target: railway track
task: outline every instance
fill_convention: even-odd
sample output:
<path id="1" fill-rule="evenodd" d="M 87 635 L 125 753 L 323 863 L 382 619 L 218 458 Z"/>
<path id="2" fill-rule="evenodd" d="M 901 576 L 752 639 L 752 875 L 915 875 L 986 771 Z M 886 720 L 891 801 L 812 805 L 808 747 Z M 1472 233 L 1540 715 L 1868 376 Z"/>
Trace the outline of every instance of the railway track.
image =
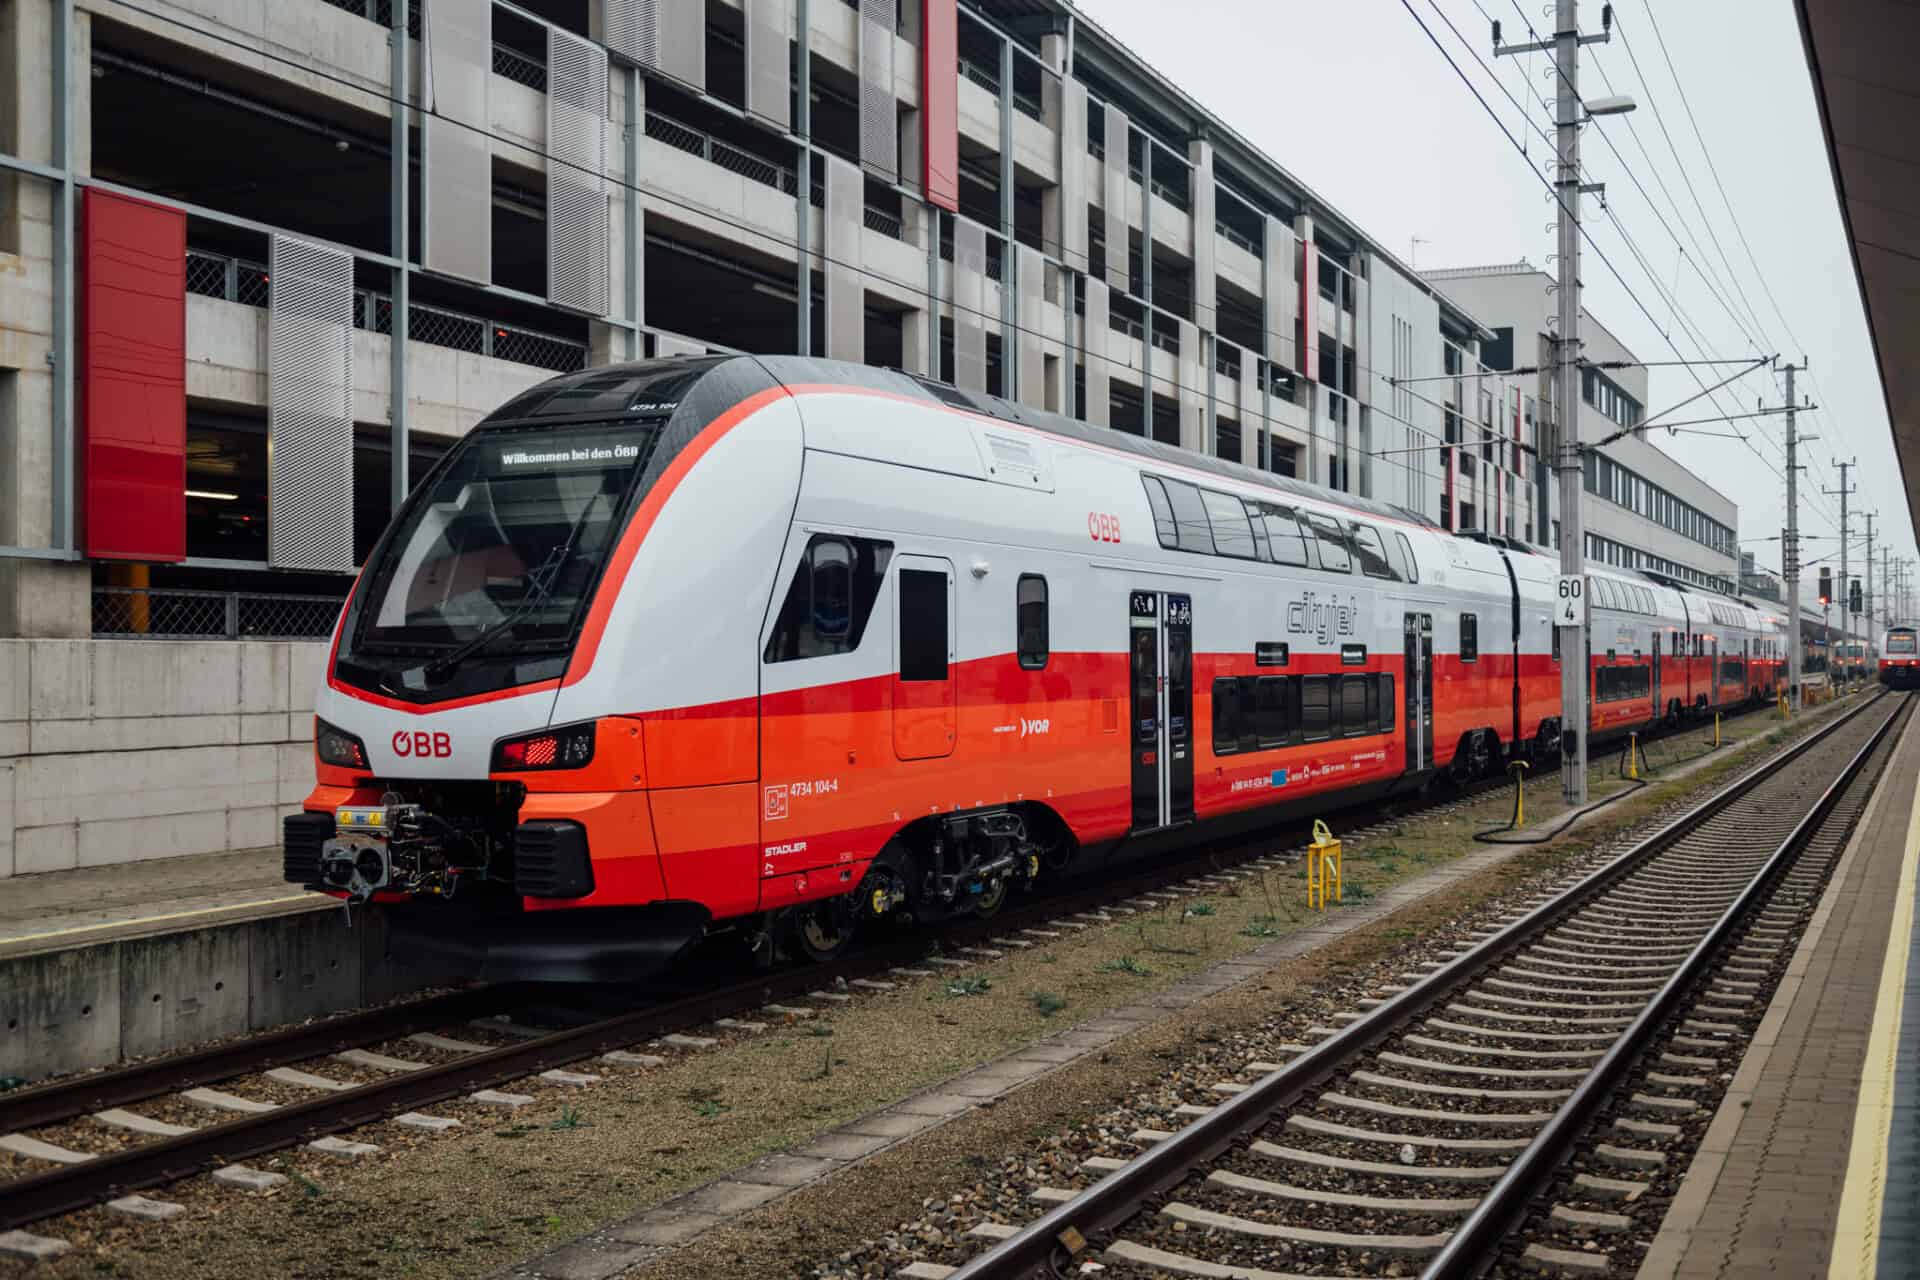
<path id="1" fill-rule="evenodd" d="M 1288 864 L 1302 853 L 1308 830 L 1303 823 L 1249 840 L 1202 845 L 1192 855 L 1100 883 L 1073 884 L 990 919 L 947 925 L 938 934 L 867 946 L 830 965 L 754 973 L 706 990 L 659 986 L 632 994 L 637 1004 L 608 1016 L 552 1004 L 552 992 L 506 988 L 462 990 L 0 1095 L 0 1147 L 16 1175 L 0 1181 L 0 1233 L 101 1202 L 138 1214 L 154 1205 L 133 1192 L 209 1171 L 240 1189 L 259 1188 L 274 1178 L 239 1162 L 302 1143 L 350 1159 L 359 1147 L 331 1135 L 392 1117 L 424 1129 L 449 1127 L 446 1120 L 418 1110 L 455 1098 L 510 1110 L 533 1100 L 499 1087 L 537 1076 L 561 1086 L 593 1084 L 596 1061 L 618 1067 L 654 1066 L 668 1053 L 712 1046 L 717 1036 L 797 1020 L 934 968 L 957 970 L 995 957 L 995 947 L 1022 946 L 1021 931 L 1085 927 L 1147 893 L 1208 891 L 1228 878 Z M 1334 819 L 1335 828 L 1350 839 L 1417 815 L 1445 814 L 1509 784 L 1489 781 L 1434 799 L 1412 797 Z M 77 1130 L 91 1141 L 70 1142 Z"/>
<path id="2" fill-rule="evenodd" d="M 967 1235 L 986 1250 L 957 1265 L 919 1261 L 894 1275 L 982 1280 L 1063 1276 L 1081 1260 L 1097 1260 L 1115 1280 L 1152 1276 L 1284 1280 L 1306 1275 L 1626 1274 L 1651 1236 L 1684 1147 L 1710 1114 L 1700 1101 L 1735 1064 L 1868 791 L 1913 698 L 1875 698 L 1696 805 L 1575 883 L 1458 952 L 1444 953 L 1327 1027 L 1313 1028 L 1285 1062 L 1253 1062 L 1176 1111 L 1185 1127 L 1133 1133 L 1139 1156 L 1088 1161 L 1076 1176 L 1085 1188 L 1039 1186 L 1025 1196 L 1045 1211 L 1023 1227 L 981 1221 Z"/>

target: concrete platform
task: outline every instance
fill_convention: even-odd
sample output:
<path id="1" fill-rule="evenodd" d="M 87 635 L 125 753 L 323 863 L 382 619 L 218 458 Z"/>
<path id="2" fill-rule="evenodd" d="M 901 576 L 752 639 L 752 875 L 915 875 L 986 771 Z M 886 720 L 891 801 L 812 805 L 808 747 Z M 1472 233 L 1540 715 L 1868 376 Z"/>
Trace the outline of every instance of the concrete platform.
<path id="1" fill-rule="evenodd" d="M 381 918 L 370 912 L 347 916 L 337 900 L 284 883 L 278 850 L 188 856 L 14 877 L 0 891 L 0 1022 L 12 1029 L 0 1041 L 0 1076 L 20 1076 L 32 1081 L 144 1055 L 177 1051 L 216 1037 L 260 1030 L 374 1003 L 430 985 L 431 975 L 390 963 Z"/>
<path id="2" fill-rule="evenodd" d="M 277 848 L 179 857 L 19 876 L 9 879 L 0 900 L 0 960 L 112 940 L 326 908 L 332 900 L 286 883 L 281 877 L 281 856 Z"/>
<path id="3" fill-rule="evenodd" d="M 1639 1272 L 1643 1280 L 1697 1280 L 1765 1274 L 1836 1277 L 1913 1275 L 1920 1250 L 1920 934 L 1916 930 L 1916 873 L 1920 871 L 1920 718 L 1908 725 L 1782 983 Z"/>

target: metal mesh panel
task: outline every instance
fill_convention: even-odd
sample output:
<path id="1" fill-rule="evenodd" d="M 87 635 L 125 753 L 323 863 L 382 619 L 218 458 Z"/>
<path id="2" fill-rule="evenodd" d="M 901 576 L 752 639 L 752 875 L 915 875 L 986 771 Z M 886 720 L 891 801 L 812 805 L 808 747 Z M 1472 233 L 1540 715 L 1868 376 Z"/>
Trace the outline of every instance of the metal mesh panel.
<path id="1" fill-rule="evenodd" d="M 746 106 L 749 111 L 785 129 L 789 127 L 791 114 L 791 39 L 794 23 L 791 0 L 746 0 Z"/>
<path id="2" fill-rule="evenodd" d="M 547 66 L 534 57 L 516 49 L 495 43 L 492 50 L 492 68 L 495 74 L 539 91 L 545 91 L 548 83 L 548 73 Z"/>
<path id="3" fill-rule="evenodd" d="M 175 589 L 150 589 L 100 586 L 92 589 L 92 635 L 103 638 L 173 639 L 189 638 L 266 639 L 323 639 L 329 637 L 344 602 L 340 597 L 305 595 L 279 595 Z"/>
<path id="4" fill-rule="evenodd" d="M 651 69 L 659 67 L 656 5 L 655 0 L 601 0 L 601 30 L 607 49 L 640 66 Z"/>
<path id="5" fill-rule="evenodd" d="M 861 0 L 859 31 L 859 121 L 862 162 L 890 182 L 898 181 L 898 131 L 893 82 L 893 34 L 896 23 L 896 0 Z"/>
<path id="6" fill-rule="evenodd" d="M 186 256 L 185 273 L 185 286 L 187 292 L 218 298 L 228 298 L 227 259 L 196 253 L 189 251 Z"/>
<path id="7" fill-rule="evenodd" d="M 430 269 L 482 282 L 491 281 L 492 167 L 489 138 L 492 53 L 490 0 L 434 0 L 427 15 L 426 64 L 428 102 L 432 111 L 423 117 L 422 228 L 424 264 Z"/>
<path id="8" fill-rule="evenodd" d="M 608 71 L 606 53 L 600 46 L 551 26 L 548 30 L 547 140 L 550 157 L 547 187 L 548 298 L 557 304 L 594 315 L 605 315 L 609 301 L 608 194 L 604 177 Z"/>
<path id="9" fill-rule="evenodd" d="M 586 345 L 579 342 L 512 326 L 500 325 L 492 330 L 491 354 L 497 358 L 564 372 L 577 371 L 586 367 L 588 352 Z"/>
<path id="10" fill-rule="evenodd" d="M 486 352 L 487 324 L 478 318 L 422 304 L 409 306 L 407 332 L 409 340 L 481 354 Z"/>
<path id="11" fill-rule="evenodd" d="M 352 325 L 354 308 L 353 263 L 348 253 L 275 234 L 271 252 L 273 290 L 268 322 L 269 562 L 277 567 L 347 571 L 353 567 Z"/>

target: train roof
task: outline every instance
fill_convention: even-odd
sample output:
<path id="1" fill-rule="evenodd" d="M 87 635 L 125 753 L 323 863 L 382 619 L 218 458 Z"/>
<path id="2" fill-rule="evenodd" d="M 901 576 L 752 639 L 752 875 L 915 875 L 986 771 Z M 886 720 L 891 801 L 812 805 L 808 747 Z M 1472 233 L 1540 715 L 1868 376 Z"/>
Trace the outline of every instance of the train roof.
<path id="1" fill-rule="evenodd" d="M 830 359 L 790 355 L 721 355 L 678 356 L 598 367 L 553 378 L 526 391 L 489 416 L 488 422 L 579 417 L 661 410 L 690 396 L 697 384 L 736 383 L 740 400 L 769 380 L 788 388 L 840 385 L 920 399 L 1082 443 L 1131 454 L 1164 465 L 1214 474 L 1241 483 L 1370 515 L 1403 521 L 1439 533 L 1447 532 L 1421 513 L 1110 428 L 1105 428 L 899 370 Z M 1654 572 L 1599 565 L 1609 573 L 1760 610 L 1752 602 L 1685 584 Z M 1546 556 L 1551 553 L 1522 541 L 1473 529 L 1451 535 L 1524 554 Z"/>
<path id="2" fill-rule="evenodd" d="M 1440 531 L 1430 519 L 1409 509 L 1312 484 L 1108 428 L 1093 426 L 1059 415 L 900 371 L 820 358 L 784 355 L 680 356 L 594 368 L 550 379 L 519 395 L 488 417 L 489 424 L 515 420 L 622 415 L 682 399 L 728 365 L 751 364 L 776 383 L 789 388 L 841 385 L 919 399 L 1064 438 L 1132 454 L 1170 466 L 1216 474 L 1242 483 Z M 741 379 L 742 386 L 765 385 L 763 379 Z"/>

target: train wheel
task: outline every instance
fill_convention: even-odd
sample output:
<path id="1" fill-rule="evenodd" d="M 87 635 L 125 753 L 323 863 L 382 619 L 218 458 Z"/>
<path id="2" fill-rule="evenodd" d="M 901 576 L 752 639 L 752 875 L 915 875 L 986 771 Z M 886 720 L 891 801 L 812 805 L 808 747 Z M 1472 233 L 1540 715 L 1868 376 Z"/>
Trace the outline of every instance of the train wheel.
<path id="1" fill-rule="evenodd" d="M 975 914 L 981 918 L 989 918 L 997 914 L 1003 907 L 1009 895 L 1009 877 L 1003 875 L 990 882 L 979 894 L 974 896 L 972 907 Z"/>
<path id="2" fill-rule="evenodd" d="M 841 908 L 839 899 L 831 899 L 800 910 L 796 917 L 793 938 L 798 951 L 809 960 L 818 963 L 829 962 L 843 953 L 853 940 L 854 926 L 849 913 Z"/>

